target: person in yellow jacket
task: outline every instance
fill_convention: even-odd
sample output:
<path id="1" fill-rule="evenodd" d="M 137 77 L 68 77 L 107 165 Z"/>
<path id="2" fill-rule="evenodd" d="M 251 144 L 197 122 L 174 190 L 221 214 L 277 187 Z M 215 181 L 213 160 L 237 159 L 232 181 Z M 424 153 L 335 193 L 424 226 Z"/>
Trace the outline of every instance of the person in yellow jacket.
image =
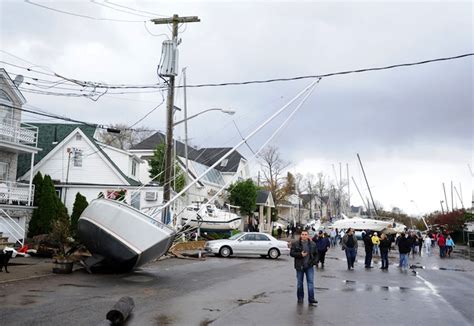
<path id="1" fill-rule="evenodd" d="M 373 254 L 376 255 L 380 255 L 379 250 L 380 238 L 378 236 L 377 232 L 374 232 L 374 233 L 371 239 L 374 246 L 373 247 Z"/>

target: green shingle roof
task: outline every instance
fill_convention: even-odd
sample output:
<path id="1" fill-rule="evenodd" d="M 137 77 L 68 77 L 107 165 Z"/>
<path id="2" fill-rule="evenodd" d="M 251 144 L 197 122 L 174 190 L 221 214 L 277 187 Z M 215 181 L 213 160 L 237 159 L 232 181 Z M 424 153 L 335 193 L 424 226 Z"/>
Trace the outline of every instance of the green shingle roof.
<path id="1" fill-rule="evenodd" d="M 37 127 L 38 127 L 38 143 L 37 147 L 43 149 L 35 155 L 34 162 L 35 165 L 47 155 L 72 132 L 77 128 L 80 128 L 81 130 L 114 167 L 125 179 L 131 186 L 139 186 L 141 183 L 125 175 L 104 151 L 93 137 L 96 129 L 95 127 L 81 124 L 65 124 L 43 123 L 29 123 Z M 29 171 L 31 162 L 31 154 L 19 154 L 18 156 L 17 177 L 20 177 Z"/>
<path id="2" fill-rule="evenodd" d="M 73 131 L 77 128 L 79 128 L 87 135 L 93 137 L 95 131 L 95 127 L 80 124 L 34 123 L 28 123 L 37 127 L 38 127 L 38 142 L 37 147 L 43 149 L 35 155 L 34 162 L 35 165 L 57 146 L 62 141 Z M 31 163 L 31 154 L 19 154 L 18 156 L 17 177 L 20 177 L 29 171 Z"/>

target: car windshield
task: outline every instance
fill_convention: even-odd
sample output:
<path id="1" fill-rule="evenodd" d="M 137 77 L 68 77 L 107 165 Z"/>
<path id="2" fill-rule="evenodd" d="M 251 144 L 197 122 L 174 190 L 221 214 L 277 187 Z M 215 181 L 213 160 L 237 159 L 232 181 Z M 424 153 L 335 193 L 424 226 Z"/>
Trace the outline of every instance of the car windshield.
<path id="1" fill-rule="evenodd" d="M 241 236 L 242 234 L 243 233 L 238 233 L 234 235 L 229 238 L 229 240 L 235 240 Z"/>

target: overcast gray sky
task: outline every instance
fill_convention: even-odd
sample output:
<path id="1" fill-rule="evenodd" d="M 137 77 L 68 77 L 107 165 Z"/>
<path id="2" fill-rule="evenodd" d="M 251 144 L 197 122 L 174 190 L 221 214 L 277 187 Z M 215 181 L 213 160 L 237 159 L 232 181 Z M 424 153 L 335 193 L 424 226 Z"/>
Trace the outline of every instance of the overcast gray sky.
<path id="1" fill-rule="evenodd" d="M 95 1 L 115 8 L 130 11 L 116 4 L 154 13 L 132 12 L 146 17 L 129 14 L 86 1 L 30 1 L 56 9 L 101 18 L 138 21 L 130 23 L 94 20 L 51 11 L 25 2 L 0 1 L 1 19 L 1 49 L 40 66 L 34 69 L 55 72 L 76 79 L 111 83 L 146 84 L 159 82 L 156 72 L 164 36 L 153 36 L 149 33 L 171 35 L 168 26 L 143 23 L 147 18 L 173 14 L 199 16 L 202 22 L 181 26 L 180 68 L 187 67 L 189 84 L 252 80 L 315 74 L 408 62 L 473 52 L 473 5 L 471 1 L 461 2 L 328 2 L 298 1 L 289 2 L 197 1 Z M 367 195 L 355 154 L 360 152 L 375 198 L 387 209 L 397 206 L 410 213 L 429 212 L 440 208 L 443 181 L 449 187 L 451 179 L 459 190 L 461 184 L 465 205 L 470 205 L 473 180 L 468 168 L 473 160 L 473 62 L 471 58 L 393 70 L 324 78 L 302 109 L 273 144 L 278 146 L 283 157 L 292 162 L 291 172 L 316 173 L 321 171 L 334 180 L 332 165 L 347 164 L 363 193 Z M 304 80 L 256 85 L 190 89 L 187 94 L 190 114 L 212 107 L 233 108 L 238 112 L 232 117 L 213 112 L 189 122 L 189 131 L 193 144 L 201 146 L 233 146 L 240 139 L 232 121 L 236 121 L 243 134 L 248 133 L 312 81 Z M 83 98 L 38 95 L 23 91 L 29 103 L 50 112 L 96 123 L 134 123 L 162 100 L 160 92 L 120 95 L 105 95 L 96 102 Z M 139 125 L 154 129 L 165 129 L 164 104 Z M 257 149 L 278 125 L 280 118 L 249 143 Z M 5 53 L 0 53 L 1 60 L 24 66 L 33 66 Z M 21 69 L 1 64 L 11 74 L 34 75 Z M 351 182 L 352 204 L 362 204 Z M 182 106 L 183 94 L 178 92 L 177 105 Z M 24 118 L 33 121 L 37 119 L 25 113 Z M 249 151 L 244 148 L 240 152 L 249 157 Z M 183 138 L 183 131 L 177 127 L 177 134 Z"/>

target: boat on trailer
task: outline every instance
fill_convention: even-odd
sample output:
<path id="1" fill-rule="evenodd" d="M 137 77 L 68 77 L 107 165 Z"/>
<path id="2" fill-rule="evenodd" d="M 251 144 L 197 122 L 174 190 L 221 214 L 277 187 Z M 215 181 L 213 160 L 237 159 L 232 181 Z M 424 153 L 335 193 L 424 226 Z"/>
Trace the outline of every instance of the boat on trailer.
<path id="1" fill-rule="evenodd" d="M 225 205 L 229 208 L 227 209 L 221 209 L 212 204 L 206 203 L 197 203 L 187 206 L 186 208 L 180 216 L 182 225 L 199 228 L 204 231 L 227 231 L 239 228 L 241 224 L 241 217 L 235 213 L 231 212 L 231 208 L 236 206 Z"/>
<path id="2" fill-rule="evenodd" d="M 174 229 L 149 216 L 127 204 L 118 201 L 107 199 L 94 199 L 80 216 L 78 223 L 78 235 L 81 241 L 93 255 L 83 262 L 88 271 L 100 265 L 110 267 L 117 271 L 130 271 L 165 254 L 173 243 L 176 233 Z"/>

